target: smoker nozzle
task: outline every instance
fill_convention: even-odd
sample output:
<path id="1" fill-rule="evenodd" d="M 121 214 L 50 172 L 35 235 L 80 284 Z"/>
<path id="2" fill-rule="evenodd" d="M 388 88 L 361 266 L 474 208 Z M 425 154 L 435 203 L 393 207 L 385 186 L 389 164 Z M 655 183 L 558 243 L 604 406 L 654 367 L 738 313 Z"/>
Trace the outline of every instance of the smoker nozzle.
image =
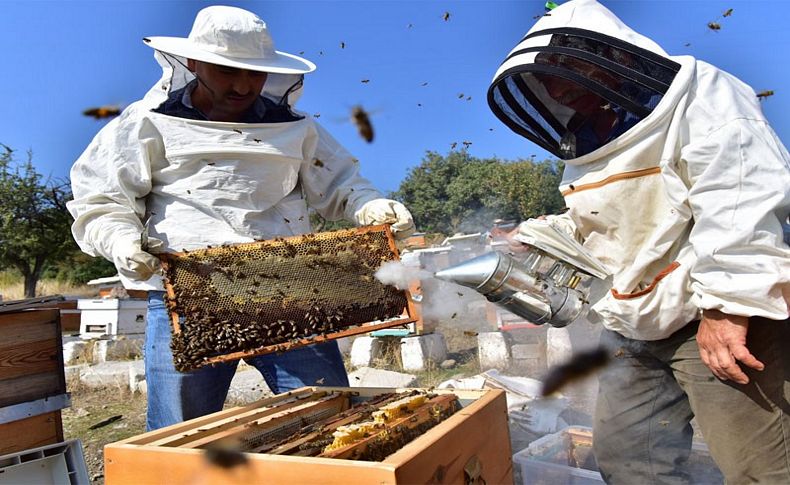
<path id="1" fill-rule="evenodd" d="M 436 278 L 454 283 L 474 289 L 491 301 L 524 318 L 535 324 L 549 323 L 553 326 L 564 327 L 586 313 L 586 304 L 582 294 L 576 290 L 563 286 L 556 285 L 553 280 L 531 271 L 521 262 L 503 253 L 493 251 L 449 267 L 435 273 Z"/>

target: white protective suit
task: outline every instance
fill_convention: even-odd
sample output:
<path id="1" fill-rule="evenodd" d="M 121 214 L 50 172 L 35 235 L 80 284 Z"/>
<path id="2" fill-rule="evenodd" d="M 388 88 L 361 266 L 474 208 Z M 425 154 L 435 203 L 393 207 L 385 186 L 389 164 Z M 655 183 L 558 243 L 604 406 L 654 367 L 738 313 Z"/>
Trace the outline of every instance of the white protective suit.
<path id="1" fill-rule="evenodd" d="M 67 205 L 74 218 L 73 234 L 83 252 L 113 260 L 114 249 L 133 241 L 139 241 L 144 222 L 150 216 L 149 235 L 163 242 L 166 251 L 174 252 L 224 244 L 242 243 L 312 232 L 307 210 L 308 205 L 329 220 L 355 220 L 355 214 L 366 202 L 383 197 L 359 172 L 358 162 L 309 115 L 297 121 L 253 124 L 201 121 L 173 117 L 150 111 L 166 100 L 169 92 L 184 87 L 193 77 L 184 67 L 185 60 L 158 52 L 154 55 L 163 69 L 163 76 L 142 100 L 132 104 L 100 131 L 71 169 L 74 199 Z M 287 95 L 292 107 L 301 89 L 288 91 L 301 76 L 270 73 L 262 93 L 276 102 Z M 134 289 L 159 290 L 163 288 L 160 275 L 145 282 L 131 280 L 122 274 L 124 286 Z"/>
<path id="2" fill-rule="evenodd" d="M 691 56 L 670 56 L 652 41 L 628 28 L 611 12 L 593 0 L 574 0 L 560 6 L 538 21 L 499 68 L 489 91 L 489 104 L 500 119 L 517 132 L 557 153 L 562 148 L 561 133 L 568 113 L 559 113 L 553 121 L 559 135 L 542 136 L 535 133 L 551 133 L 550 122 L 536 126 L 537 110 L 529 104 L 536 99 L 546 100 L 545 92 L 535 92 L 534 83 L 520 83 L 519 77 L 536 71 L 536 57 L 550 45 L 564 45 L 556 36 L 595 38 L 596 32 L 656 54 L 677 71 L 659 101 L 637 124 L 596 150 L 567 160 L 560 189 L 570 210 L 559 218 L 575 229 L 575 235 L 613 274 L 613 290 L 593 307 L 606 327 L 631 339 L 661 340 L 698 317 L 699 309 L 716 309 L 729 314 L 786 320 L 790 295 L 790 249 L 783 241 L 782 225 L 790 211 L 790 156 L 764 117 L 754 91 L 735 77 Z M 551 111 L 550 100 L 543 103 Z M 582 7 L 585 15 L 576 15 Z"/>

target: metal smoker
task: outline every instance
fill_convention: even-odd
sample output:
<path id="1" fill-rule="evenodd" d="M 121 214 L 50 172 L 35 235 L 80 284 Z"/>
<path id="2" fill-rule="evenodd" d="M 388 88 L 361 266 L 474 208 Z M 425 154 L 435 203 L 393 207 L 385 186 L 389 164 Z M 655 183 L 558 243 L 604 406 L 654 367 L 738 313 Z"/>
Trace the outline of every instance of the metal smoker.
<path id="1" fill-rule="evenodd" d="M 555 327 L 563 327 L 587 315 L 590 307 L 607 292 L 611 286 L 606 270 L 579 244 L 549 224 L 542 221 L 530 220 L 529 236 L 516 238 L 527 245 L 527 252 L 514 255 L 493 251 L 436 272 L 437 278 L 474 289 L 492 302 L 536 324 L 548 323 Z"/>

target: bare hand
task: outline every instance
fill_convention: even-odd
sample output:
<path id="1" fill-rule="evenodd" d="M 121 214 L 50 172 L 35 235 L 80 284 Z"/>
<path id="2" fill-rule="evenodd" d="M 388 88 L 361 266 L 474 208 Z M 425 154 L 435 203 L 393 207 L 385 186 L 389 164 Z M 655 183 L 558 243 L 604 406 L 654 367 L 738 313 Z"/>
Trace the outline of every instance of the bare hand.
<path id="1" fill-rule="evenodd" d="M 518 227 L 509 232 L 506 236 L 509 251 L 514 254 L 522 253 L 527 251 L 529 247 L 525 244 L 515 239 L 515 237 L 518 233 Z"/>
<path id="2" fill-rule="evenodd" d="M 746 340 L 749 323 L 748 317 L 725 314 L 717 310 L 704 310 L 696 337 L 702 361 L 709 367 L 715 376 L 723 380 L 731 380 L 739 384 L 747 384 L 750 380 L 738 364 L 738 361 L 750 368 L 760 371 L 764 369 L 764 364 L 751 354 L 746 345 Z"/>
<path id="3" fill-rule="evenodd" d="M 528 251 L 529 246 L 515 239 L 515 237 L 519 232 L 519 225 L 506 235 L 506 239 L 508 243 L 509 251 L 514 254 L 522 253 Z M 543 220 L 547 219 L 545 215 L 542 215 L 535 218 L 536 219 Z"/>

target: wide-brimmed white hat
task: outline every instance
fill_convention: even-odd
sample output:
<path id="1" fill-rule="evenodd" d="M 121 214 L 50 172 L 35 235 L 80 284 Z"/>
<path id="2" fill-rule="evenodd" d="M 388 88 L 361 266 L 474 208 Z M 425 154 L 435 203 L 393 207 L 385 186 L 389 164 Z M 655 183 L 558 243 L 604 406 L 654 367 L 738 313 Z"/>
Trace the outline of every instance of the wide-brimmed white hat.
<path id="1" fill-rule="evenodd" d="M 250 12 L 239 8 L 226 6 L 210 6 L 198 12 L 188 38 L 159 36 L 143 38 L 145 43 L 156 50 L 173 55 L 204 62 L 243 69 L 284 74 L 302 74 L 314 71 L 317 67 L 312 62 L 297 56 L 275 50 L 273 42 L 266 25 L 259 17 Z"/>

